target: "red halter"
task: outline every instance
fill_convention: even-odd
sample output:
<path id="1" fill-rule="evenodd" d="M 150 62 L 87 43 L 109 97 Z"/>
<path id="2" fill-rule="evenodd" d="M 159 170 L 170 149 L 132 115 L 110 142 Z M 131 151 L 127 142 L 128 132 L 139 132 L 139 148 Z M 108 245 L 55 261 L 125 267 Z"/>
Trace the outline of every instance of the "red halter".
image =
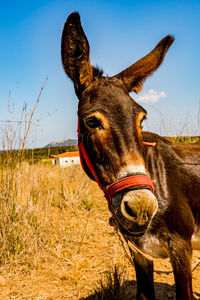
<path id="1" fill-rule="evenodd" d="M 142 187 L 149 187 L 151 190 L 153 194 L 154 192 L 154 184 L 155 182 L 150 179 L 147 175 L 137 175 L 131 176 L 124 178 L 105 187 L 102 185 L 97 175 L 96 171 L 94 167 L 83 143 L 83 137 L 81 133 L 79 115 L 78 117 L 78 143 L 80 158 L 81 163 L 82 167 L 86 174 L 87 174 L 86 168 L 84 167 L 87 167 L 90 172 L 95 180 L 98 184 L 100 188 L 104 191 L 105 196 L 108 202 L 109 207 L 110 209 L 110 201 L 113 196 L 126 189 L 137 186 Z M 145 146 L 146 145 L 151 146 L 155 146 L 155 143 L 147 143 L 143 142 Z"/>

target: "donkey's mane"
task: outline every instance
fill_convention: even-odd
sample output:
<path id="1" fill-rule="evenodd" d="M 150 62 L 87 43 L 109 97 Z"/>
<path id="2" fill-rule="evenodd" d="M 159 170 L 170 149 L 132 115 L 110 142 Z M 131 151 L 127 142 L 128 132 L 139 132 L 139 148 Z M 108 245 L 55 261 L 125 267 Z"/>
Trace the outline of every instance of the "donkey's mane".
<path id="1" fill-rule="evenodd" d="M 93 76 L 97 78 L 102 78 L 103 77 L 103 73 L 104 73 L 102 69 L 97 66 L 95 67 L 93 67 Z"/>

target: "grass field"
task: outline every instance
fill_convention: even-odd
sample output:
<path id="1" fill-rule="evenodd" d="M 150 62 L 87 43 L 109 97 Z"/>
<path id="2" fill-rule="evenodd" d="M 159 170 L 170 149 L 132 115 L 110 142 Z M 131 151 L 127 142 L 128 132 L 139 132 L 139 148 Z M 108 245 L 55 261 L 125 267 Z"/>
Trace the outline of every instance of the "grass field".
<path id="1" fill-rule="evenodd" d="M 135 293 L 135 275 L 133 267 L 129 261 L 119 240 L 118 236 L 108 222 L 110 214 L 108 210 L 106 201 L 96 183 L 88 179 L 79 166 L 75 166 L 64 169 L 48 165 L 23 163 L 13 167 L 8 165 L 1 169 L 0 184 L 0 289 L 1 299 L 100 299 L 130 299 Z M 173 275 L 159 274 L 155 273 L 157 299 L 174 299 Z M 194 291 L 200 293 L 200 266 L 193 273 Z M 156 269 L 169 270 L 170 266 L 168 261 L 156 260 Z M 198 257 L 199 253 L 194 253 L 194 261 Z"/>

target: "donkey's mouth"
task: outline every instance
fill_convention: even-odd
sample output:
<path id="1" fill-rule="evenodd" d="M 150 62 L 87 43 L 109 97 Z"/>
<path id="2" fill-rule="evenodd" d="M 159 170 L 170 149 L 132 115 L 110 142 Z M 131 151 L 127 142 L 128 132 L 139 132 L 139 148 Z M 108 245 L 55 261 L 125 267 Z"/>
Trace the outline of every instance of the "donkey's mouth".
<path id="1" fill-rule="evenodd" d="M 122 225 L 119 221 L 118 224 L 117 224 L 120 231 L 122 233 L 128 236 L 140 237 L 140 236 L 144 235 L 145 232 L 148 226 L 147 224 L 147 226 L 143 226 L 143 228 L 136 228 L 136 227 L 135 225 L 133 229 L 133 225 L 129 230 L 129 228 L 125 228 L 124 225 Z"/>
<path id="2" fill-rule="evenodd" d="M 152 219 L 157 211 L 158 206 L 157 201 L 154 195 L 149 190 L 145 190 L 141 189 L 142 190 L 134 190 L 129 191 L 125 194 L 121 195 L 119 194 L 113 197 L 111 203 L 115 221 L 117 224 L 121 232 L 127 235 L 132 236 L 139 236 L 144 234 L 148 228 L 150 224 Z"/>
<path id="3" fill-rule="evenodd" d="M 143 235 L 144 235 L 145 232 L 148 226 L 148 225 L 143 228 L 138 229 L 134 228 L 134 231 L 132 228 L 130 229 L 126 227 L 125 228 L 123 223 L 122 225 L 120 221 L 119 223 L 119 221 L 116 217 L 112 216 L 109 220 L 109 224 L 112 226 L 117 226 L 117 227 L 120 231 L 123 234 L 129 236 L 135 237 L 139 237 Z"/>
<path id="4" fill-rule="evenodd" d="M 142 236 L 146 231 L 148 227 L 149 223 L 148 221 L 144 226 L 140 226 L 136 223 L 130 221 L 125 218 L 124 217 L 121 213 L 121 210 L 116 210 L 115 208 L 115 211 L 112 217 L 110 217 L 109 222 L 109 223 L 111 226 L 115 226 L 119 229 L 121 233 L 126 235 L 129 236 Z"/>
<path id="5" fill-rule="evenodd" d="M 132 236 L 140 236 L 144 234 L 148 227 L 149 223 L 148 221 L 145 225 L 141 226 L 137 225 L 139 224 L 128 222 L 123 222 L 123 223 L 119 221 L 118 222 L 118 226 L 121 232 L 127 235 Z"/>

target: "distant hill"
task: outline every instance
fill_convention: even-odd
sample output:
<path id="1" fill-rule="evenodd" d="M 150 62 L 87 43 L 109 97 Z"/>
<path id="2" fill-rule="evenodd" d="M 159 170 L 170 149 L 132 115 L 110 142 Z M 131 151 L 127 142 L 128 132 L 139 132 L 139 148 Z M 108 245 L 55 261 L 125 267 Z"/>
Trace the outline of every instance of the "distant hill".
<path id="1" fill-rule="evenodd" d="M 78 146 L 78 140 L 76 139 L 65 139 L 67 140 L 53 141 L 51 142 L 43 148 L 52 148 L 74 146 Z M 200 136 L 178 136 L 176 137 L 164 137 L 167 139 L 171 141 L 171 142 L 182 143 L 189 143 L 200 142 Z"/>
<path id="2" fill-rule="evenodd" d="M 24 151 L 15 149 L 11 150 L 6 150 L 0 151 L 0 168 L 8 165 L 9 166 L 16 166 L 19 162 L 23 161 L 27 161 L 28 163 L 33 164 L 37 163 L 41 161 L 45 161 L 50 162 L 50 160 L 49 159 L 56 155 L 60 154 L 64 152 L 78 151 L 78 147 L 77 142 L 79 142 L 75 139 L 67 139 L 69 140 L 65 140 L 53 142 L 42 148 L 28 149 L 24 149 Z M 181 137 L 164 137 L 173 142 L 180 143 L 193 143 L 200 142 L 200 136 L 185 136 Z"/>
<path id="3" fill-rule="evenodd" d="M 45 148 L 59 147 L 68 146 L 77 146 L 78 142 L 78 140 L 76 139 L 65 139 L 67 140 L 53 141 L 49 143 L 49 144 L 44 147 Z"/>

